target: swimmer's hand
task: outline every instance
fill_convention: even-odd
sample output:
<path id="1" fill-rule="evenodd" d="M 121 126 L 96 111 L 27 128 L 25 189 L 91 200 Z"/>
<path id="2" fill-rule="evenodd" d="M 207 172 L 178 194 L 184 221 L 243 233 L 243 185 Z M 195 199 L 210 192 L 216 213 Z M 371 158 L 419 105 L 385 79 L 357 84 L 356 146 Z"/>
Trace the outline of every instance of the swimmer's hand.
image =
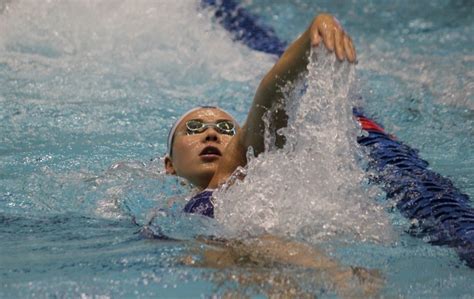
<path id="1" fill-rule="evenodd" d="M 351 38 L 345 31 L 337 19 L 329 14 L 319 14 L 313 21 L 308 29 L 311 45 L 314 47 L 318 46 L 322 41 L 327 49 L 332 52 L 335 51 L 337 58 L 341 61 L 346 59 L 353 64 L 356 60 L 356 52 Z"/>
<path id="2" fill-rule="evenodd" d="M 330 277 L 334 284 L 335 289 L 339 296 L 343 298 L 372 298 L 380 296 L 379 291 L 383 288 L 385 280 L 381 272 L 375 269 L 368 269 L 360 267 L 350 267 L 349 269 L 343 270 L 342 268 L 337 271 L 332 271 L 332 276 Z"/>

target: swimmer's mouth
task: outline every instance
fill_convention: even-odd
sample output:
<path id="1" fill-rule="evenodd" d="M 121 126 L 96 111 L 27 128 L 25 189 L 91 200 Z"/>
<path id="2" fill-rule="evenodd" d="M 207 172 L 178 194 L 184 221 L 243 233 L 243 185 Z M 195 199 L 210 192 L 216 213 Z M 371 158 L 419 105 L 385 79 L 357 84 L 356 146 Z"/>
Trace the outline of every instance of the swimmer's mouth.
<path id="1" fill-rule="evenodd" d="M 222 156 L 222 155 L 218 148 L 212 146 L 208 146 L 204 148 L 199 155 L 205 157 L 209 157 Z"/>

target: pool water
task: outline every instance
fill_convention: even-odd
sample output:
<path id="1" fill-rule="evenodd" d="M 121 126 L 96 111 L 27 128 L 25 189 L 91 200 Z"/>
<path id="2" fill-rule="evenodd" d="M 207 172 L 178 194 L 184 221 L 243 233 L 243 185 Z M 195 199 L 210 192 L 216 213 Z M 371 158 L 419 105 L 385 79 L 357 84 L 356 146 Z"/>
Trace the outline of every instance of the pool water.
<path id="1" fill-rule="evenodd" d="M 165 154 L 168 129 L 183 112 L 199 104 L 221 106 L 243 122 L 259 80 L 273 64 L 276 58 L 232 41 L 231 35 L 214 22 L 212 9 L 202 9 L 198 1 L 10 1 L 0 0 L 0 238 L 0 297 L 127 297 L 194 298 L 225 294 L 230 289 L 240 288 L 242 294 L 262 297 L 278 276 L 297 281 L 303 291 L 323 297 L 335 297 L 325 281 L 309 270 L 282 265 L 262 269 L 234 268 L 220 271 L 183 265 L 182 258 L 204 245 L 193 240 L 194 234 L 222 234 L 235 237 L 268 232 L 321 247 L 344 264 L 380 269 L 386 280 L 382 296 L 419 298 L 474 297 L 473 270 L 462 264 L 453 250 L 430 245 L 405 233 L 410 224 L 393 209 L 380 190 L 365 183 L 362 152 L 349 137 L 358 132 L 347 113 L 352 104 L 362 105 L 367 115 L 382 123 L 386 130 L 420 151 L 420 155 L 430 162 L 432 169 L 448 177 L 472 199 L 474 195 L 474 107 L 473 4 L 469 1 L 401 1 L 388 4 L 383 1 L 242 1 L 243 6 L 274 28 L 280 38 L 289 42 L 304 30 L 316 13 L 326 11 L 335 14 L 354 39 L 358 53 L 358 65 L 327 77 L 337 83 L 332 88 L 307 91 L 307 95 L 289 95 L 289 100 L 300 99 L 293 109 L 293 124 L 286 132 L 297 146 L 253 160 L 249 166 L 247 180 L 219 193 L 216 221 L 179 215 L 181 199 L 193 192 L 183 181 L 163 174 L 161 157 Z M 177 204 L 153 224 L 185 242 L 150 240 L 139 232 L 158 208 L 168 208 L 168 198 L 178 198 Z M 268 278 L 266 285 L 238 286 L 230 276 L 254 271 Z M 318 51 L 321 63 L 310 67 L 308 81 L 320 85 L 318 74 L 335 63 Z M 286 178 L 289 186 L 301 187 L 297 203 L 278 188 Z M 339 130 L 319 132 L 321 111 L 325 111 Z M 345 109 L 328 110 L 313 106 L 332 102 Z M 261 218 L 245 219 L 248 208 Z M 329 159 L 323 154 L 336 153 L 336 159 Z M 290 164 L 292 176 L 283 177 Z M 280 207 L 292 206 L 288 213 Z"/>

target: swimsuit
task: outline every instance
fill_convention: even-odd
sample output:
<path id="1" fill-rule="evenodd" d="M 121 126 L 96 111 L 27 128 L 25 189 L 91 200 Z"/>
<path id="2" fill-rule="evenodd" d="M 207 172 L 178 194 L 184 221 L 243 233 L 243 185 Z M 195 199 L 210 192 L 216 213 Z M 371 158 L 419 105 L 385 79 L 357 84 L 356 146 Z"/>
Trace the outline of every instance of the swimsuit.
<path id="1" fill-rule="evenodd" d="M 212 195 L 215 189 L 206 189 L 192 197 L 189 201 L 185 206 L 183 210 L 185 213 L 189 213 L 198 214 L 212 218 L 214 218 L 214 205 L 212 201 Z"/>

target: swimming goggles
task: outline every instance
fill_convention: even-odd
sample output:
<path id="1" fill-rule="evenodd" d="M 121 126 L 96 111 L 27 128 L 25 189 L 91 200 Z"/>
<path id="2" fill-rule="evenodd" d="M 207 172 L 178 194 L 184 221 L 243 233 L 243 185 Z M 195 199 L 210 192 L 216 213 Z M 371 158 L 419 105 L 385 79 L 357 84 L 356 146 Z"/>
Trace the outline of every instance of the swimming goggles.
<path id="1" fill-rule="evenodd" d="M 207 128 L 211 127 L 215 128 L 218 133 L 233 136 L 236 134 L 235 124 L 230 120 L 220 120 L 214 123 L 206 123 L 201 120 L 194 119 L 186 122 L 186 126 L 188 135 L 196 134 L 204 132 Z"/>

